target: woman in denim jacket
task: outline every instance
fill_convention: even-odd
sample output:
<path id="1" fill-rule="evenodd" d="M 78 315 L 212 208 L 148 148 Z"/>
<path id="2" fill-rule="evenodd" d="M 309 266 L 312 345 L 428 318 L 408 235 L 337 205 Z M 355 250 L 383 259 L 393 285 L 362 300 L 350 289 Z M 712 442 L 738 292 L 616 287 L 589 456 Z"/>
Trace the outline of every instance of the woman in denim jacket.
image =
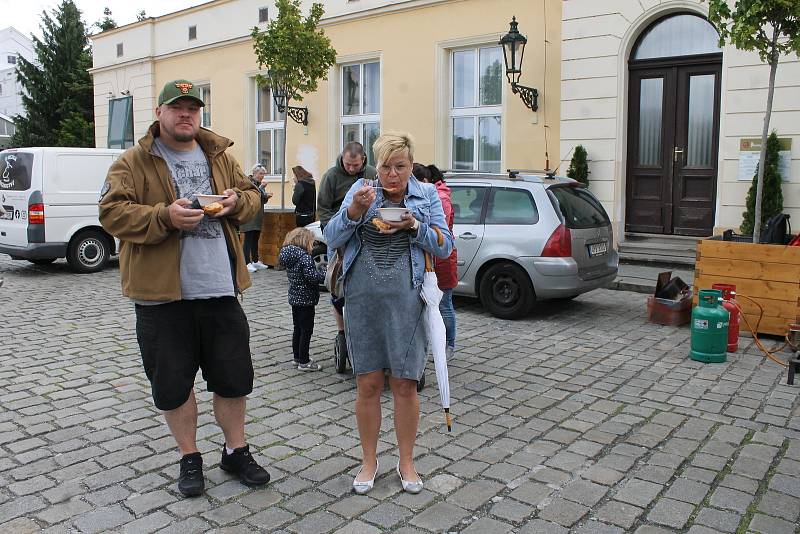
<path id="1" fill-rule="evenodd" d="M 347 345 L 357 384 L 356 416 L 362 449 L 362 465 L 353 482 L 354 490 L 361 495 L 372 489 L 378 469 L 377 446 L 381 422 L 380 394 L 383 388 L 385 369 L 390 371 L 389 383 L 393 394 L 395 428 L 399 451 L 397 470 L 404 492 L 419 493 L 424 485 L 413 466 L 413 453 L 419 417 L 419 403 L 416 386 L 425 368 L 427 342 L 424 325 L 424 306 L 420 294 L 425 268 L 425 252 L 441 258 L 448 257 L 453 247 L 452 237 L 447 228 L 441 202 L 434 187 L 420 182 L 412 174 L 414 144 L 409 134 L 384 134 L 375 141 L 373 149 L 378 165 L 378 179 L 375 183 L 359 180 L 349 190 L 338 213 L 326 225 L 324 233 L 329 248 L 344 248 L 342 272 L 346 305 L 344 311 Z M 381 207 L 404 207 L 409 210 L 399 222 L 376 221 Z"/>

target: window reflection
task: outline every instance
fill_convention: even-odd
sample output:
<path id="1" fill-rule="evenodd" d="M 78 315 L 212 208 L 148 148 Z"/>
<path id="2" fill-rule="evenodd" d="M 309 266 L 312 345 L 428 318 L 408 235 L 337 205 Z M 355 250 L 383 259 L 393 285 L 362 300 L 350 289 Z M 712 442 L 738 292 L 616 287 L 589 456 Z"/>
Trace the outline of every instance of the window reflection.
<path id="1" fill-rule="evenodd" d="M 633 59 L 645 59 L 714 53 L 721 53 L 719 46 L 719 36 L 713 26 L 706 19 L 693 15 L 684 14 L 663 18 L 652 25 L 641 38 L 633 55 Z"/>
<path id="2" fill-rule="evenodd" d="M 640 86 L 639 129 L 639 166 L 659 166 L 661 162 L 662 117 L 663 95 L 663 78 L 641 79 Z"/>

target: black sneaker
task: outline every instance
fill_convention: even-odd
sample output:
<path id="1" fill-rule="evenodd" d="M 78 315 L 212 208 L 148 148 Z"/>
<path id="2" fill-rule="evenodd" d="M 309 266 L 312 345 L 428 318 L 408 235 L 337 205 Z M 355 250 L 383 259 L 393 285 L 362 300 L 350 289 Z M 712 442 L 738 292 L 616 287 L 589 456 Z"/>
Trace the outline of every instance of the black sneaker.
<path id="1" fill-rule="evenodd" d="M 184 496 L 193 497 L 201 495 L 204 489 L 204 479 L 202 467 L 202 457 L 200 451 L 182 456 L 180 463 L 180 473 L 178 481 L 178 489 Z"/>
<path id="2" fill-rule="evenodd" d="M 222 470 L 236 475 L 243 484 L 250 486 L 260 486 L 266 484 L 270 479 L 269 473 L 258 464 L 249 451 L 249 445 L 235 449 L 233 453 L 229 455 L 223 445 L 222 457 L 220 466 Z"/>

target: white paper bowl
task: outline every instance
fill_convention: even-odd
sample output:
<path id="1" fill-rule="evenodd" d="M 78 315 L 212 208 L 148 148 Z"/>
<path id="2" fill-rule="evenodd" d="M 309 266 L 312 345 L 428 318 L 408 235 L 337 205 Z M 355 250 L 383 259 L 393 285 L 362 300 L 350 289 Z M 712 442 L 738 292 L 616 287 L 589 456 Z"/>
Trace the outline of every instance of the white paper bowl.
<path id="1" fill-rule="evenodd" d="M 397 222 L 401 222 L 403 213 L 408 213 L 410 212 L 408 208 L 378 208 L 378 211 L 381 218 L 386 221 Z"/>
<path id="2" fill-rule="evenodd" d="M 214 202 L 217 202 L 227 198 L 225 195 L 211 195 L 197 194 L 196 197 L 201 207 L 206 206 Z"/>

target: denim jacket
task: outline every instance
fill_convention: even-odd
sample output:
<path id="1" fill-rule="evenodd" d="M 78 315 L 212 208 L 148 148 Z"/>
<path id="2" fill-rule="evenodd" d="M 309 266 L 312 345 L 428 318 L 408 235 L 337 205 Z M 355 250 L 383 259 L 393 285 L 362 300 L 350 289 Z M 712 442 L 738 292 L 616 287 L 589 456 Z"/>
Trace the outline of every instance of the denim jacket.
<path id="1" fill-rule="evenodd" d="M 453 238 L 447 226 L 441 202 L 434 186 L 420 182 L 412 175 L 409 179 L 404 204 L 420 223 L 417 235 L 411 237 L 410 242 L 413 287 L 417 288 L 422 285 L 425 269 L 424 251 L 440 258 L 447 258 L 453 250 Z M 352 222 L 347 215 L 347 208 L 352 202 L 354 193 L 363 186 L 363 182 L 359 179 L 349 190 L 337 214 L 330 219 L 324 230 L 324 236 L 330 250 L 345 247 L 341 277 L 346 277 L 348 271 L 360 251 L 361 242 L 356 233 L 357 228 L 377 215 L 377 209 L 383 205 L 384 198 L 381 189 L 376 190 L 376 199 L 361 219 Z M 439 244 L 437 232 L 431 226 L 437 227 L 441 232 L 443 244 Z"/>

